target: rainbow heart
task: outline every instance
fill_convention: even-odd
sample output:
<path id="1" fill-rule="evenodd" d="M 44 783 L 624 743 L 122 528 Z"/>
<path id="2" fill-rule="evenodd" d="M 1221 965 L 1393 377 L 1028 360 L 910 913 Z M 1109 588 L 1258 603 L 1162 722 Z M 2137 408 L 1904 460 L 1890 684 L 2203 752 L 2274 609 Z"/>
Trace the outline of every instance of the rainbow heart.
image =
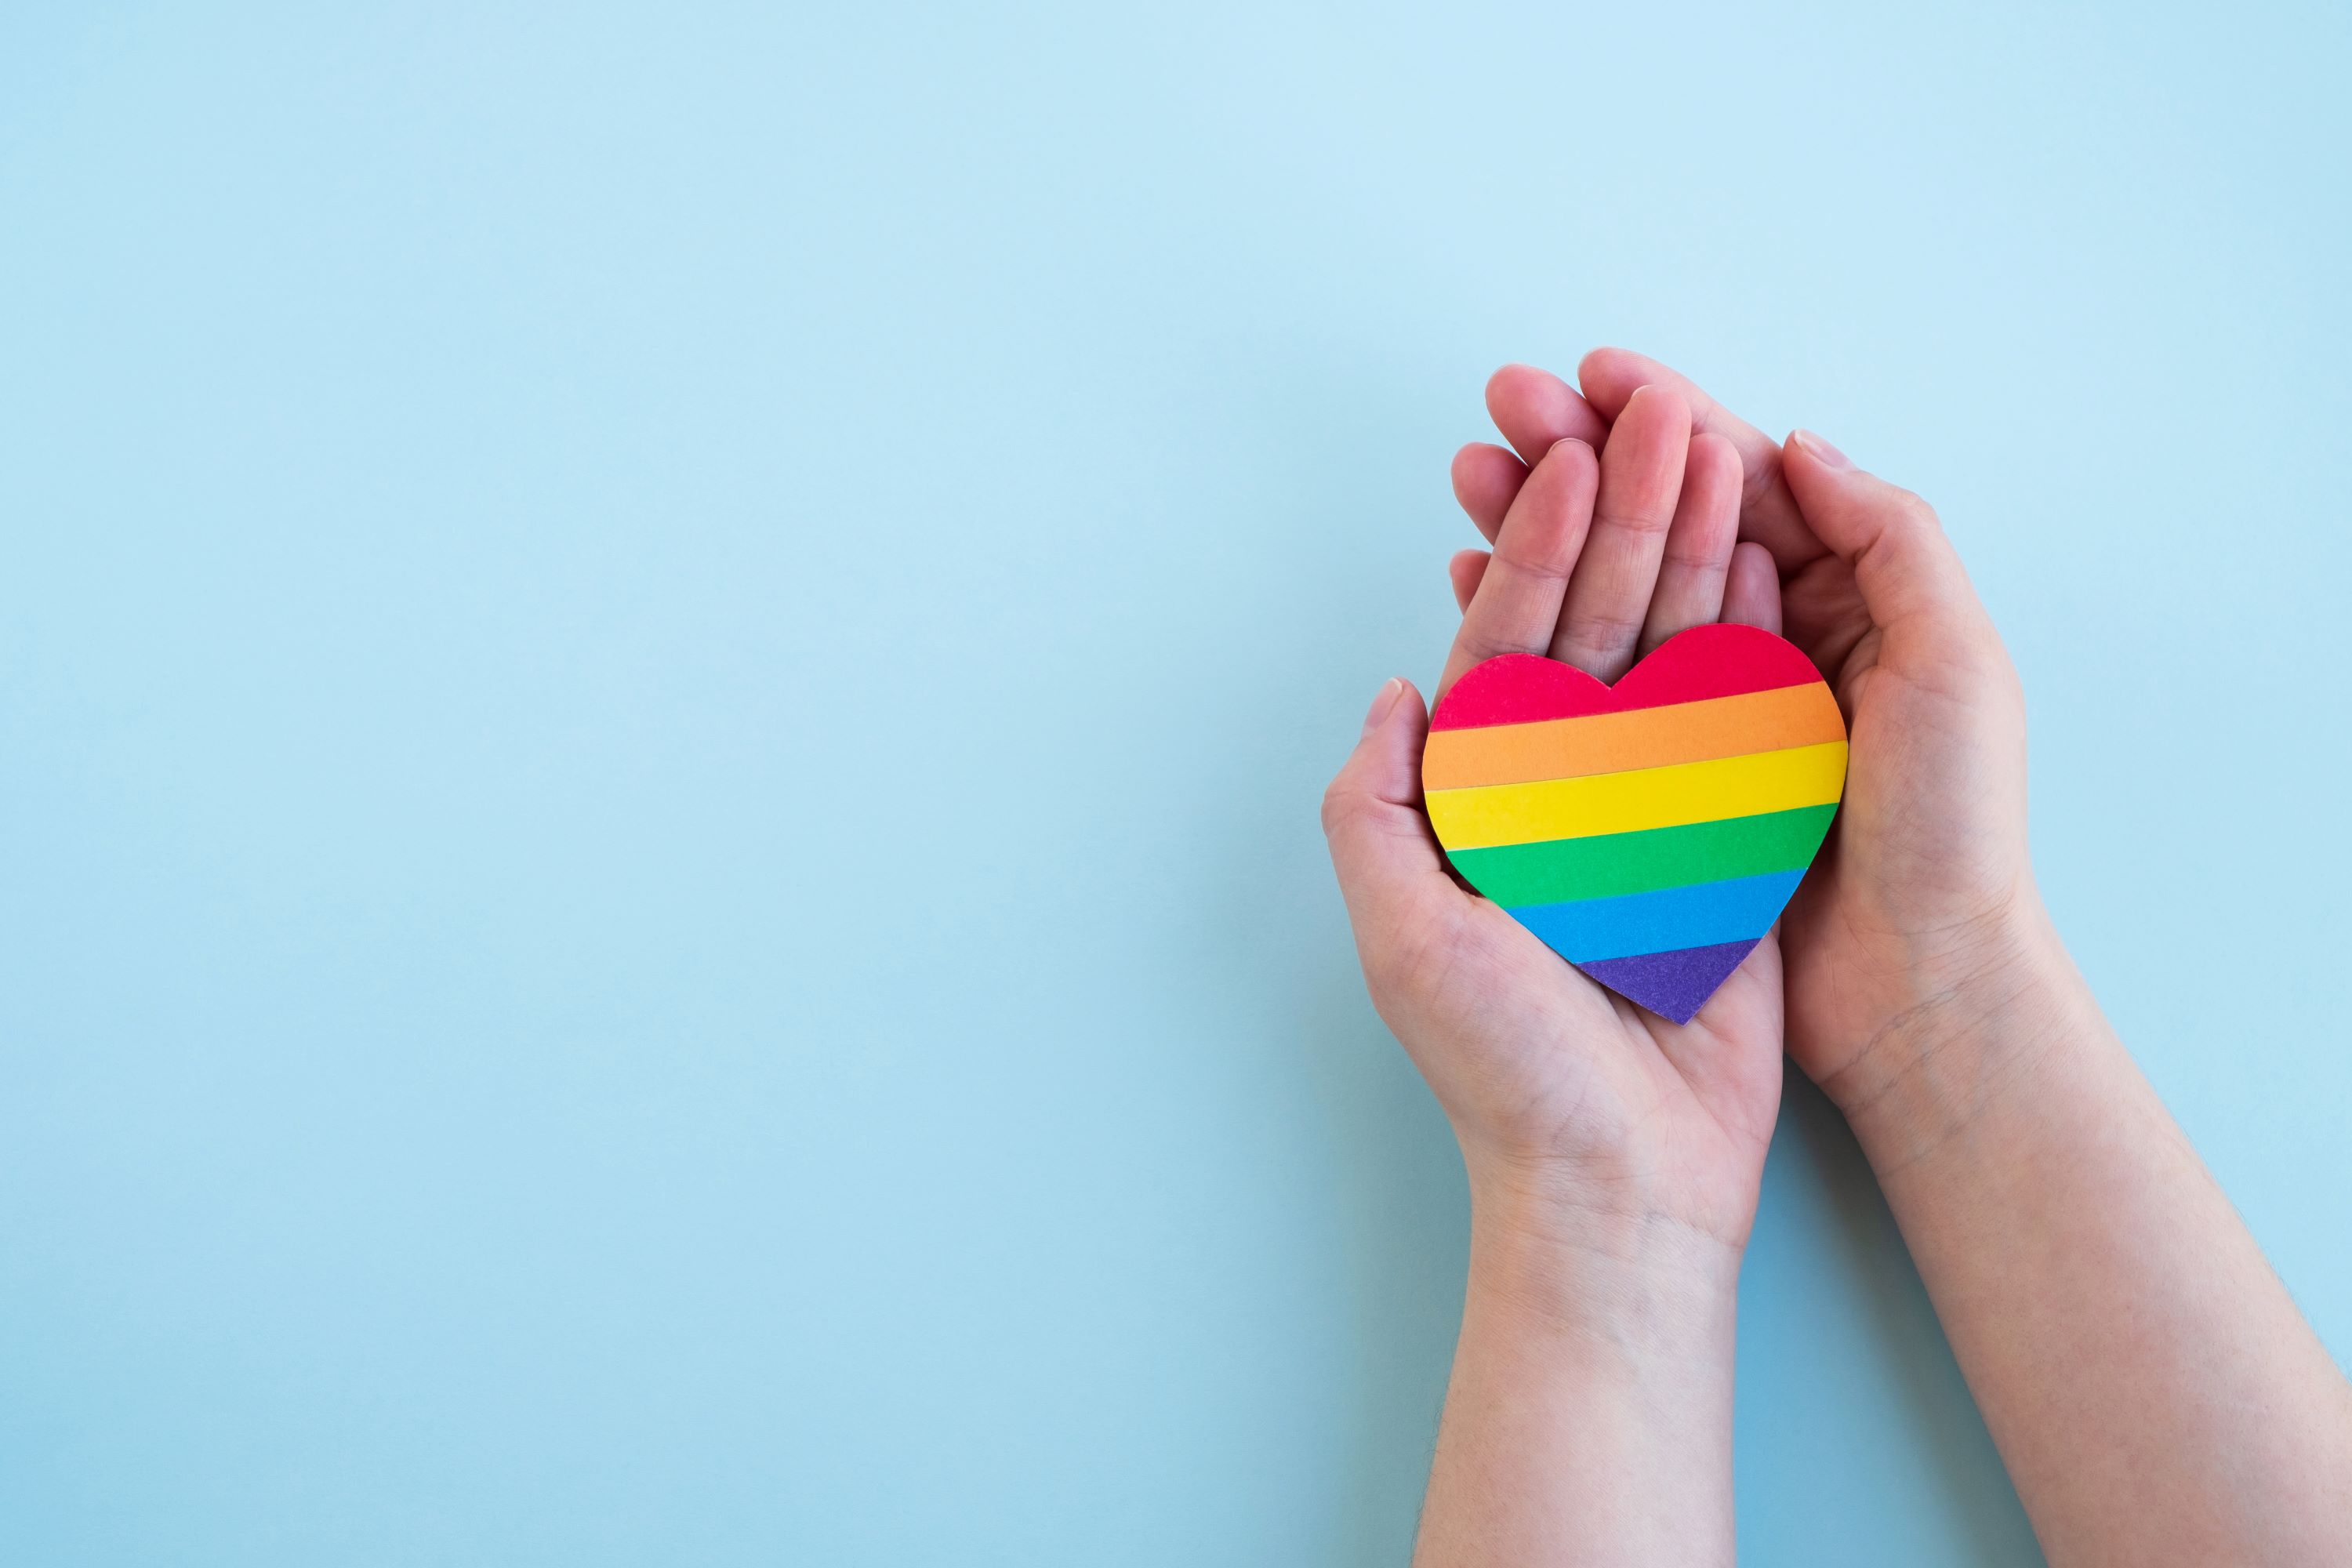
<path id="1" fill-rule="evenodd" d="M 1429 819 L 1454 865 L 1465 879 L 1570 962 L 1610 989 L 1678 1023 L 1687 1022 L 1770 928 L 1820 848 L 1842 796 L 1847 737 L 1836 700 L 1806 656 L 1780 637 L 1749 626 L 1709 625 L 1674 636 L 1612 688 L 1570 665 L 1524 653 L 1486 660 L 1466 672 L 1435 708 L 1422 767 Z"/>

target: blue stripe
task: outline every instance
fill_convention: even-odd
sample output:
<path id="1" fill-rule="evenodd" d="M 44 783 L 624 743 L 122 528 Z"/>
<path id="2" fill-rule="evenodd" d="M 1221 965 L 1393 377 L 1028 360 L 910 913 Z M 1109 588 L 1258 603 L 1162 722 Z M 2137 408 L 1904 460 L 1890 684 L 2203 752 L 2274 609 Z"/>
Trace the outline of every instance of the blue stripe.
<path id="1" fill-rule="evenodd" d="M 1643 893 L 1509 909 L 1510 913 L 1563 957 L 1574 963 L 1638 955 L 1759 938 L 1769 929 L 1805 874 L 1801 869 L 1694 884 Z"/>

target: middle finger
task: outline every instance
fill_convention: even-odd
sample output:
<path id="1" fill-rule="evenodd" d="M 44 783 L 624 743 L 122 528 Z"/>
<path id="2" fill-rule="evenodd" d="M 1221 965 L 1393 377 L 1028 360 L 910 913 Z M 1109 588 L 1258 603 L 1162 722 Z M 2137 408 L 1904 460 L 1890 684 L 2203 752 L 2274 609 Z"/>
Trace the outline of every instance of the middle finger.
<path id="1" fill-rule="evenodd" d="M 1687 406 L 1671 388 L 1651 385 L 1634 393 L 1613 425 L 1601 456 L 1591 530 L 1568 590 L 1565 610 L 1551 646 L 1551 657 L 1577 666 L 1606 682 L 1614 682 L 1631 665 L 1642 633 L 1682 484 L 1691 426 Z"/>

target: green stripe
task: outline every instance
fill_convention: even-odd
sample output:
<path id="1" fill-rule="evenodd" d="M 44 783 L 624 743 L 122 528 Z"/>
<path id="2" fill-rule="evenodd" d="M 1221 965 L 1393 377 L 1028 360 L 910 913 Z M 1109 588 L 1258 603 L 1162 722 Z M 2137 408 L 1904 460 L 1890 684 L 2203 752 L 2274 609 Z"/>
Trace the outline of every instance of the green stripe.
<path id="1" fill-rule="evenodd" d="M 1810 865 L 1837 807 L 1832 804 L 1678 826 L 1450 852 L 1450 859 L 1466 879 L 1495 903 L 1508 908 L 1628 895 L 1705 882 L 1803 868 Z"/>

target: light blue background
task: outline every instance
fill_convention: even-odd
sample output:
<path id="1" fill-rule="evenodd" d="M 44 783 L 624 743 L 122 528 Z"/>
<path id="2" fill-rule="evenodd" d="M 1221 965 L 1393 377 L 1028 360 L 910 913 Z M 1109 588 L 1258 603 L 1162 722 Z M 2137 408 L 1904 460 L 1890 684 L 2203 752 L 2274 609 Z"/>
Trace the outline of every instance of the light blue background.
<path id="1" fill-rule="evenodd" d="M 1441 1118 L 1362 998 L 1313 806 L 1382 677 L 1433 672 L 1450 628 L 1444 558 L 1469 539 L 1444 480 L 1491 366 L 1624 341 L 1681 364 L 1772 431 L 1802 421 L 1938 501 L 2021 663 L 2033 705 L 2039 859 L 2051 902 L 2118 1023 L 2339 1357 L 2352 1349 L 2345 905 L 2347 27 L 2341 9 L 1702 6 L 944 8 L 13 5 L 0 38 L 0 1551 L 10 1564 L 1363 1564 L 1404 1558 L 1459 1304 L 1465 1196 Z M 1755 1564 L 2031 1562 L 2032 1540 L 1885 1211 L 1833 1116 L 1792 1089 L 1746 1279 L 1738 1443 L 1742 1547 Z"/>

